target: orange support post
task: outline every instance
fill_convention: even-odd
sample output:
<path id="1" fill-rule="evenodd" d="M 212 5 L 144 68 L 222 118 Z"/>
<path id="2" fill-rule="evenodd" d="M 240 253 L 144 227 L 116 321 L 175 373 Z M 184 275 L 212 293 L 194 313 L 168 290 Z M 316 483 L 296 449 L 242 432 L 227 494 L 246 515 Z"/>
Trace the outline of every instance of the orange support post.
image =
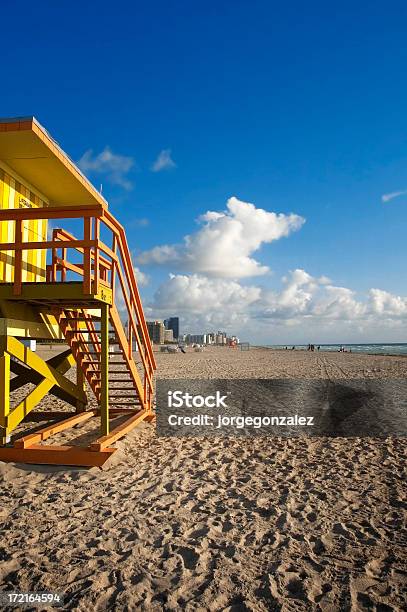
<path id="1" fill-rule="evenodd" d="M 92 287 L 91 272 L 91 246 L 84 247 L 84 256 L 83 271 L 84 275 L 83 282 L 83 286 L 84 294 L 91 294 Z M 84 242 L 91 240 L 91 218 L 84 218 Z"/>
<path id="2" fill-rule="evenodd" d="M 23 225 L 23 219 L 20 218 L 15 221 L 15 246 L 14 275 L 14 282 L 13 291 L 14 295 L 20 295 L 22 286 L 22 233 Z"/>
<path id="3" fill-rule="evenodd" d="M 94 242 L 93 265 L 93 273 L 94 277 L 93 288 L 94 293 L 97 294 L 99 287 L 99 280 L 100 270 L 99 266 L 100 256 L 99 250 L 100 230 L 100 222 L 99 218 L 95 218 L 94 223 Z"/>

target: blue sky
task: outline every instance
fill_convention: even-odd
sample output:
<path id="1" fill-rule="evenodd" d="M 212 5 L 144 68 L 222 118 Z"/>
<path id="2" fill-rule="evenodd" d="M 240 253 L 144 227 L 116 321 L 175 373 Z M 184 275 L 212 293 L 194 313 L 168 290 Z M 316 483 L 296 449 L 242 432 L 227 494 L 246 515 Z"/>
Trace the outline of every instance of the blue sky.
<path id="1" fill-rule="evenodd" d="M 185 331 L 199 332 L 201 327 L 230 326 L 254 342 L 266 336 L 269 341 L 334 341 L 407 340 L 407 289 L 406 260 L 407 192 L 383 203 L 382 195 L 407 190 L 407 44 L 407 5 L 403 2 L 308 2 L 163 2 L 147 3 L 118 1 L 114 3 L 20 2 L 17 16 L 14 2 L 3 3 L 2 22 L 19 25 L 2 29 L 2 116 L 35 115 L 76 162 L 81 159 L 83 167 L 97 187 L 102 184 L 111 209 L 128 228 L 129 241 L 135 256 L 161 245 L 180 245 L 185 237 L 205 229 L 194 220 L 207 211 L 224 211 L 231 196 L 262 210 L 301 216 L 306 220 L 300 229 L 273 241 L 264 240 L 249 256 L 270 269 L 266 274 L 231 278 L 226 282 L 262 289 L 255 299 L 231 305 L 213 301 L 216 317 L 200 305 L 201 297 L 182 313 Z M 202 276 L 201 288 L 217 292 L 236 288 L 214 286 L 214 278 L 224 278 L 224 273 L 185 265 L 191 254 L 183 252 L 176 262 L 136 264 L 150 278 L 142 291 L 151 316 L 175 315 L 183 303 L 175 300 L 174 293 L 183 294 L 179 285 L 168 287 L 168 274 Z M 364 305 L 357 322 L 351 319 L 352 305 L 337 298 L 322 312 L 327 303 L 325 285 L 302 280 L 287 311 L 282 279 L 298 268 L 314 278 L 329 277 L 330 286 L 353 290 L 356 303 Z M 392 295 L 371 302 L 372 287 Z M 161 152 L 163 162 L 157 172 L 151 169 Z M 189 279 L 185 291 L 192 291 Z"/>

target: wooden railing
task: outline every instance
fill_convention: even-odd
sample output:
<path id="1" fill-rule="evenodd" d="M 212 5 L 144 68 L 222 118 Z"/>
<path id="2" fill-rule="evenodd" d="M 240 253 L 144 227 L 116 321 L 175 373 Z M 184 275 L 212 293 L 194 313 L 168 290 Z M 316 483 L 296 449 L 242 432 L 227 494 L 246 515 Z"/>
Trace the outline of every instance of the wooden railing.
<path id="1" fill-rule="evenodd" d="M 46 250 L 49 262 L 46 269 L 46 283 L 62 283 L 77 279 L 81 280 L 84 295 L 98 295 L 106 287 L 112 290 L 114 304 L 120 287 L 124 303 L 124 313 L 127 320 L 126 332 L 128 357 L 132 358 L 134 340 L 136 342 L 144 371 L 144 394 L 150 399 L 153 391 L 152 379 L 156 364 L 149 336 L 133 266 L 124 228 L 106 208 L 98 205 L 84 208 L 74 207 L 54 207 L 23 209 L 10 209 L 0 211 L 0 222 L 15 222 L 15 243 L 0 243 L 0 251 L 14 251 L 14 268 L 13 295 L 20 295 L 22 290 L 23 269 L 25 264 L 23 253 L 34 250 Z M 53 229 L 51 240 L 23 242 L 23 223 L 34 219 L 38 220 L 49 219 L 83 219 L 83 235 L 79 239 L 63 229 Z M 101 229 L 111 238 L 111 247 L 104 243 L 101 239 Z M 79 255 L 79 262 L 75 261 L 69 256 L 72 251 Z"/>

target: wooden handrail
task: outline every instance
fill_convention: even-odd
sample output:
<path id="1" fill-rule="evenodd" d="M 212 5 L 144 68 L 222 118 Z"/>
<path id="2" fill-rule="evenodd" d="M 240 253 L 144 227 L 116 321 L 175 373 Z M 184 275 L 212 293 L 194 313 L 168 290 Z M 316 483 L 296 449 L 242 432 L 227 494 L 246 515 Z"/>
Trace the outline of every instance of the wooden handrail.
<path id="1" fill-rule="evenodd" d="M 139 332 L 133 316 L 132 314 L 130 302 L 127 292 L 124 285 L 124 280 L 120 268 L 117 268 L 117 270 L 124 298 L 126 303 L 127 308 L 129 317 L 129 329 L 130 325 L 136 337 L 136 341 L 141 349 L 142 344 L 140 341 Z M 144 353 L 140 350 L 140 354 L 146 375 L 149 381 L 150 386 L 152 386 L 152 382 L 151 375 L 148 370 L 149 361 L 147 364 Z M 129 346 L 131 351 L 131 335 L 129 332 Z"/>
<path id="2" fill-rule="evenodd" d="M 124 257 L 124 261 L 128 278 L 130 279 L 134 296 L 136 308 L 135 307 L 136 313 L 143 331 L 143 336 L 149 339 L 148 331 L 143 311 L 139 293 L 129 250 L 128 249 L 126 235 L 123 227 L 108 210 L 104 210 L 103 219 L 107 221 L 112 230 L 117 232 L 119 240 L 118 239 L 119 248 Z M 151 362 L 154 368 L 156 368 L 156 363 L 150 342 L 148 340 L 145 344 Z"/>
<path id="3" fill-rule="evenodd" d="M 13 250 L 17 252 L 19 251 L 34 250 L 46 250 L 54 248 L 71 248 L 77 250 L 82 249 L 82 251 L 87 248 L 92 247 L 95 241 L 89 240 L 56 241 L 51 240 L 49 241 L 44 241 L 22 242 L 18 243 L 14 242 L 10 243 L 0 243 L 0 251 L 6 251 Z"/>
<path id="4" fill-rule="evenodd" d="M 99 217 L 103 215 L 104 209 L 101 205 L 93 205 L 91 206 L 82 207 L 76 206 L 58 207 L 24 208 L 0 210 L 0 221 L 25 220 L 38 219 L 36 220 L 53 219 L 80 218 Z"/>

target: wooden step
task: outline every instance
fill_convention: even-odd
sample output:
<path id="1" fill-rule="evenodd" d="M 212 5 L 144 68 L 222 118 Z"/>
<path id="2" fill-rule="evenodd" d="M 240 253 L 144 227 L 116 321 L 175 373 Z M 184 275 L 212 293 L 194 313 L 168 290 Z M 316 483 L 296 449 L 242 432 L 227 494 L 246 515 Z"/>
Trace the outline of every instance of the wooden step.
<path id="1" fill-rule="evenodd" d="M 128 406 L 141 405 L 141 403 L 138 399 L 135 401 L 130 402 L 122 401 L 116 401 L 112 402 L 109 398 L 109 406 L 117 405 L 118 406 Z"/>
<path id="2" fill-rule="evenodd" d="M 132 391 L 132 394 L 118 394 L 110 395 L 110 391 L 111 392 L 116 390 L 111 388 L 109 390 L 109 397 L 113 399 L 120 398 L 132 399 L 134 396 L 136 392 L 136 390 L 134 389 L 129 389 L 129 391 Z"/>
<path id="3" fill-rule="evenodd" d="M 132 387 L 114 387 L 110 386 L 110 391 L 125 391 L 123 390 L 129 391 L 133 391 L 135 390 L 134 383 Z M 110 385 L 114 382 L 115 382 L 114 380 L 110 379 L 109 383 Z M 128 381 L 131 382 L 133 381 Z"/>
<path id="4" fill-rule="evenodd" d="M 83 322 L 89 321 L 100 322 L 102 318 L 96 315 L 79 316 L 71 317 L 67 317 L 66 315 L 62 315 L 60 319 L 61 322 L 76 322 L 74 321 Z"/>
<path id="5" fill-rule="evenodd" d="M 98 338 L 96 342 L 95 342 L 91 340 L 81 340 L 79 341 L 83 344 L 100 344 L 101 342 L 100 338 L 99 340 Z M 119 344 L 119 342 L 118 341 L 114 341 L 110 339 L 109 338 L 109 343 L 110 345 Z"/>

